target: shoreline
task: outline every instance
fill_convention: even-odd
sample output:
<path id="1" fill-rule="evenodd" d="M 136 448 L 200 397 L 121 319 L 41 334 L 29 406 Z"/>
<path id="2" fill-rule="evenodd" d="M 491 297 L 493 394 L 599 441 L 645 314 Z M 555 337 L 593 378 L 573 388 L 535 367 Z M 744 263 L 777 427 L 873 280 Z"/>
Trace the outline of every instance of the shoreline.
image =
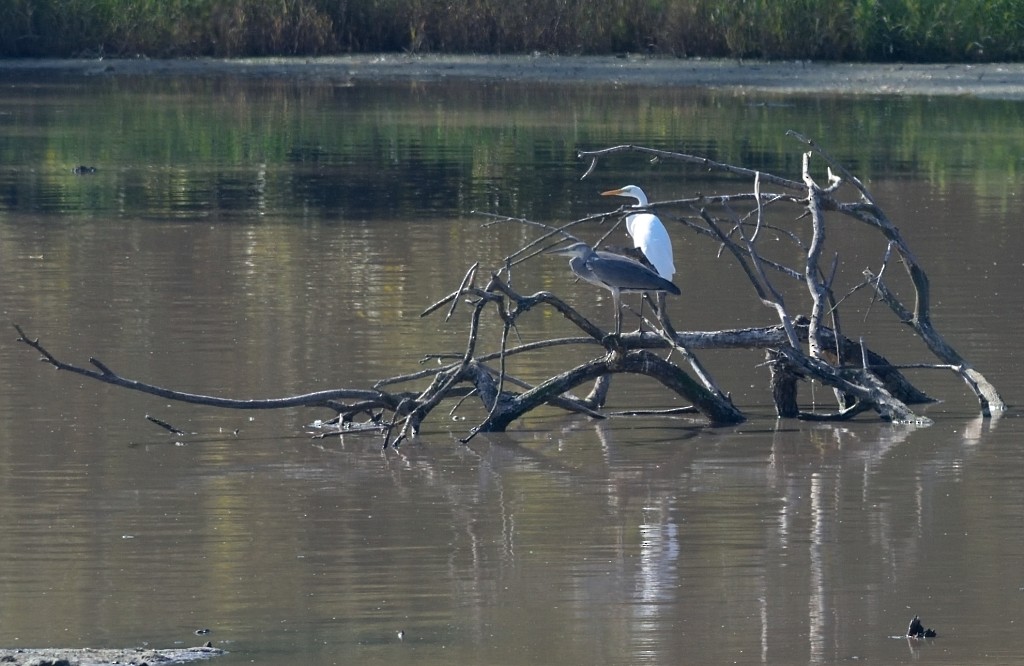
<path id="1" fill-rule="evenodd" d="M 497 81 L 554 84 L 592 84 L 634 86 L 668 86 L 784 94 L 896 95 L 966 96 L 988 99 L 1024 100 L 1024 64 L 942 64 L 938 65 L 826 63 L 799 61 L 750 61 L 601 56 L 499 56 L 378 54 L 303 58 L 182 59 L 165 60 L 137 59 L 62 60 L 58 59 L 0 60 L 0 78 L 39 75 L 125 76 L 211 76 L 291 77 L 308 80 L 339 81 L 352 84 L 391 81 Z"/>
<path id="2" fill-rule="evenodd" d="M 119 664 L 161 664 L 168 666 L 205 660 L 226 654 L 223 650 L 206 645 L 202 647 L 167 649 L 148 649 L 138 648 L 116 649 L 96 649 L 86 648 L 64 649 L 22 649 L 6 648 L 0 649 L 0 662 L 14 666 L 37 666 L 41 665 L 60 666 L 113 666 Z"/>

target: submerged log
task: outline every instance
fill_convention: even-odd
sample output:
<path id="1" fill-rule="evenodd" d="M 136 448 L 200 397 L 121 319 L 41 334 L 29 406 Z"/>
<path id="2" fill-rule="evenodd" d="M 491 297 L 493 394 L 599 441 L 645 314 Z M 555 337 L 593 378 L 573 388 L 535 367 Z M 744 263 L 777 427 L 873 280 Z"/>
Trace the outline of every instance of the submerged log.
<path id="1" fill-rule="evenodd" d="M 843 420 L 871 410 L 886 420 L 922 424 L 929 422 L 909 407 L 934 400 L 914 385 L 868 341 L 850 338 L 843 332 L 841 312 L 849 295 L 864 289 L 886 305 L 942 362 L 938 364 L 915 363 L 914 368 L 930 367 L 958 373 L 979 401 L 986 417 L 1007 407 L 992 384 L 945 341 L 930 319 L 930 286 L 926 273 L 897 229 L 860 181 L 811 140 L 791 132 L 806 147 L 798 180 L 709 160 L 704 157 L 628 145 L 579 153 L 591 163 L 584 177 L 613 155 L 631 152 L 710 169 L 751 182 L 751 192 L 699 196 L 619 209 L 556 227 L 530 220 L 490 215 L 490 224 L 518 224 L 539 230 L 535 240 L 509 254 L 501 265 L 478 286 L 479 264 L 470 265 L 456 289 L 423 311 L 423 318 L 445 310 L 446 320 L 468 306 L 467 330 L 463 352 L 427 355 L 442 362 L 438 367 L 381 379 L 370 389 L 340 389 L 279 398 L 239 399 L 187 393 L 123 377 L 97 358 L 89 358 L 91 368 L 63 362 L 15 324 L 21 342 L 36 350 L 50 366 L 95 380 L 173 400 L 228 409 L 272 409 L 302 406 L 333 410 L 335 418 L 315 423 L 318 435 L 366 430 L 381 431 L 385 448 L 417 435 L 424 421 L 442 404 L 454 402 L 456 410 L 469 396 L 479 400 L 486 414 L 462 441 L 480 432 L 504 431 L 517 419 L 544 405 L 593 418 L 608 418 L 604 405 L 617 373 L 652 377 L 712 425 L 740 423 L 746 418 L 705 368 L 696 352 L 709 349 L 762 349 L 766 352 L 771 399 L 780 418 Z M 511 275 L 555 242 L 581 240 L 574 235 L 591 224 L 656 210 L 677 230 L 710 242 L 713 252 L 727 251 L 759 300 L 778 317 L 778 325 L 716 331 L 677 332 L 657 300 L 644 296 L 656 316 L 644 332 L 609 334 L 548 290 L 525 295 L 512 288 Z M 852 293 L 838 299 L 833 292 L 840 264 L 838 254 L 825 257 L 827 234 L 841 233 L 851 219 L 878 231 L 886 243 L 876 271 L 867 270 Z M 507 372 L 506 363 L 510 357 L 563 346 L 595 349 L 590 360 L 555 371 L 542 382 L 533 385 Z M 576 329 L 578 335 L 509 346 L 510 333 L 520 327 L 520 316 L 537 308 L 552 308 Z M 810 380 L 833 388 L 838 399 L 834 412 L 807 411 L 800 408 L 799 385 Z M 915 303 L 906 307 L 883 275 L 892 255 L 905 267 Z M 807 300 L 796 307 L 784 299 L 777 280 L 793 281 L 805 289 Z M 499 349 L 480 349 L 482 328 L 498 326 L 502 337 Z M 774 257 L 778 241 L 786 242 L 801 258 L 790 266 Z M 827 184 L 821 185 L 810 174 L 816 159 L 828 166 Z M 572 393 L 587 383 L 594 384 L 584 398 Z M 150 419 L 165 430 L 180 432 L 171 425 Z M 853 190 L 854 200 L 841 200 L 840 194 Z M 426 382 L 421 388 L 393 389 Z"/>

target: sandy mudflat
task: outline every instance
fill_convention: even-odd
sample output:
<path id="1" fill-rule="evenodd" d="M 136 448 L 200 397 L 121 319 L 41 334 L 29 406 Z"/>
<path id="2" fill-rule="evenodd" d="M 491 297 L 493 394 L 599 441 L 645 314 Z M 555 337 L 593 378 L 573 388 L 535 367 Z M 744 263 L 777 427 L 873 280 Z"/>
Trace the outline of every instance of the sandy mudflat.
<path id="1" fill-rule="evenodd" d="M 384 54 L 314 58 L 131 60 L 0 60 L 0 76 L 53 73 L 111 76 L 177 74 L 230 74 L 273 77 L 277 76 L 358 82 L 396 80 L 507 80 L 569 84 L 606 83 L 635 85 L 724 88 L 740 91 L 794 93 L 955 95 L 1024 100 L 1024 64 L 931 65 L 776 62 L 629 57 L 489 56 L 424 56 Z"/>
<path id="2" fill-rule="evenodd" d="M 224 654 L 222 650 L 210 647 L 190 648 L 166 650 L 132 649 L 0 649 L 0 664 L 4 665 L 11 664 L 15 666 L 105 666 L 113 664 L 132 665 L 167 666 L 201 660 Z"/>

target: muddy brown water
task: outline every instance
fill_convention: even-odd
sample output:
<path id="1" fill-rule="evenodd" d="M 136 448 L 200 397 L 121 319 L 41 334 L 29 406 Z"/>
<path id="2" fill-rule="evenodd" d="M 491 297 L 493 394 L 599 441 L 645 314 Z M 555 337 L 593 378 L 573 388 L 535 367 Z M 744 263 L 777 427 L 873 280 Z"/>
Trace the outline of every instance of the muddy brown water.
<path id="1" fill-rule="evenodd" d="M 858 172 L 902 229 L 933 280 L 936 325 L 1015 404 L 1021 388 L 1020 132 L 1018 103 L 951 97 L 769 95 L 659 87 L 400 81 L 368 84 L 282 77 L 243 77 L 222 73 L 148 76 L 19 75 L 5 80 L 0 113 L 0 321 L 0 470 L 0 643 L 5 647 L 185 647 L 208 640 L 231 653 L 214 663 L 838 663 L 1017 663 L 1024 655 L 1021 635 L 1024 467 L 1018 411 L 984 420 L 959 380 L 937 371 L 914 371 L 912 378 L 943 401 L 922 410 L 936 422 L 929 428 L 894 426 L 866 416 L 841 424 L 780 423 L 771 414 L 759 354 L 710 353 L 705 361 L 751 419 L 739 427 L 712 429 L 690 419 L 654 417 L 597 422 L 543 410 L 515 424 L 508 433 L 458 442 L 480 413 L 473 405 L 433 417 L 419 440 L 383 454 L 374 435 L 312 440 L 303 425 L 326 414 L 317 411 L 227 412 L 175 404 L 50 370 L 14 340 L 13 321 L 65 360 L 85 364 L 92 355 L 125 375 L 189 391 L 241 397 L 267 397 L 343 386 L 364 387 L 381 377 L 419 368 L 424 353 L 463 350 L 465 320 L 420 319 L 421 309 L 457 286 L 472 259 L 493 265 L 531 235 L 519 225 L 484 226 L 474 210 L 564 221 L 609 207 L 596 192 L 635 181 L 661 200 L 737 185 L 629 156 L 608 161 L 584 182 L 575 150 L 629 142 L 699 152 L 796 177 L 800 157 L 785 128 L 832 139 L 832 151 Z M 673 228 L 682 294 L 670 307 L 679 328 L 695 330 L 772 323 L 772 315 L 700 240 Z M 558 290 L 610 325 L 610 299 L 569 280 L 563 262 L 538 259 L 523 284 Z M 863 321 L 847 321 L 895 361 L 931 360 L 877 304 Z M 613 405 L 676 406 L 675 398 L 641 380 L 620 382 Z M 855 232 L 836 246 L 855 274 L 879 261 L 875 248 Z M 565 333 L 560 317 L 538 313 L 522 331 L 527 338 Z M 538 378 L 566 360 L 550 354 L 516 367 L 526 377 Z M 915 613 L 940 637 L 917 641 L 899 637 Z M 191 433 L 172 437 L 145 420 L 148 413 Z M 804 401 L 830 402 L 828 390 L 802 387 Z"/>

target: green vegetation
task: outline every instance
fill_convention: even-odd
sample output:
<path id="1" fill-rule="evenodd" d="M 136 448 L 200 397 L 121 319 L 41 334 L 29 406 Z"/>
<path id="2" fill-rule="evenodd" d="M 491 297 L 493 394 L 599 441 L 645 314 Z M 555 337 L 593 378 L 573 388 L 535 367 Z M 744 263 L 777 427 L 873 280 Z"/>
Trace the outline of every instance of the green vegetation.
<path id="1" fill-rule="evenodd" d="M 103 55 L 128 57 L 314 55 L 348 52 L 522 53 L 605 54 L 629 51 L 681 56 L 884 61 L 1008 61 L 1024 59 L 1024 4 L 1019 0 L 521 0 L 512 3 L 495 0 L 210 0 L 6 0 L 0 4 L 0 57 L 86 57 Z"/>

